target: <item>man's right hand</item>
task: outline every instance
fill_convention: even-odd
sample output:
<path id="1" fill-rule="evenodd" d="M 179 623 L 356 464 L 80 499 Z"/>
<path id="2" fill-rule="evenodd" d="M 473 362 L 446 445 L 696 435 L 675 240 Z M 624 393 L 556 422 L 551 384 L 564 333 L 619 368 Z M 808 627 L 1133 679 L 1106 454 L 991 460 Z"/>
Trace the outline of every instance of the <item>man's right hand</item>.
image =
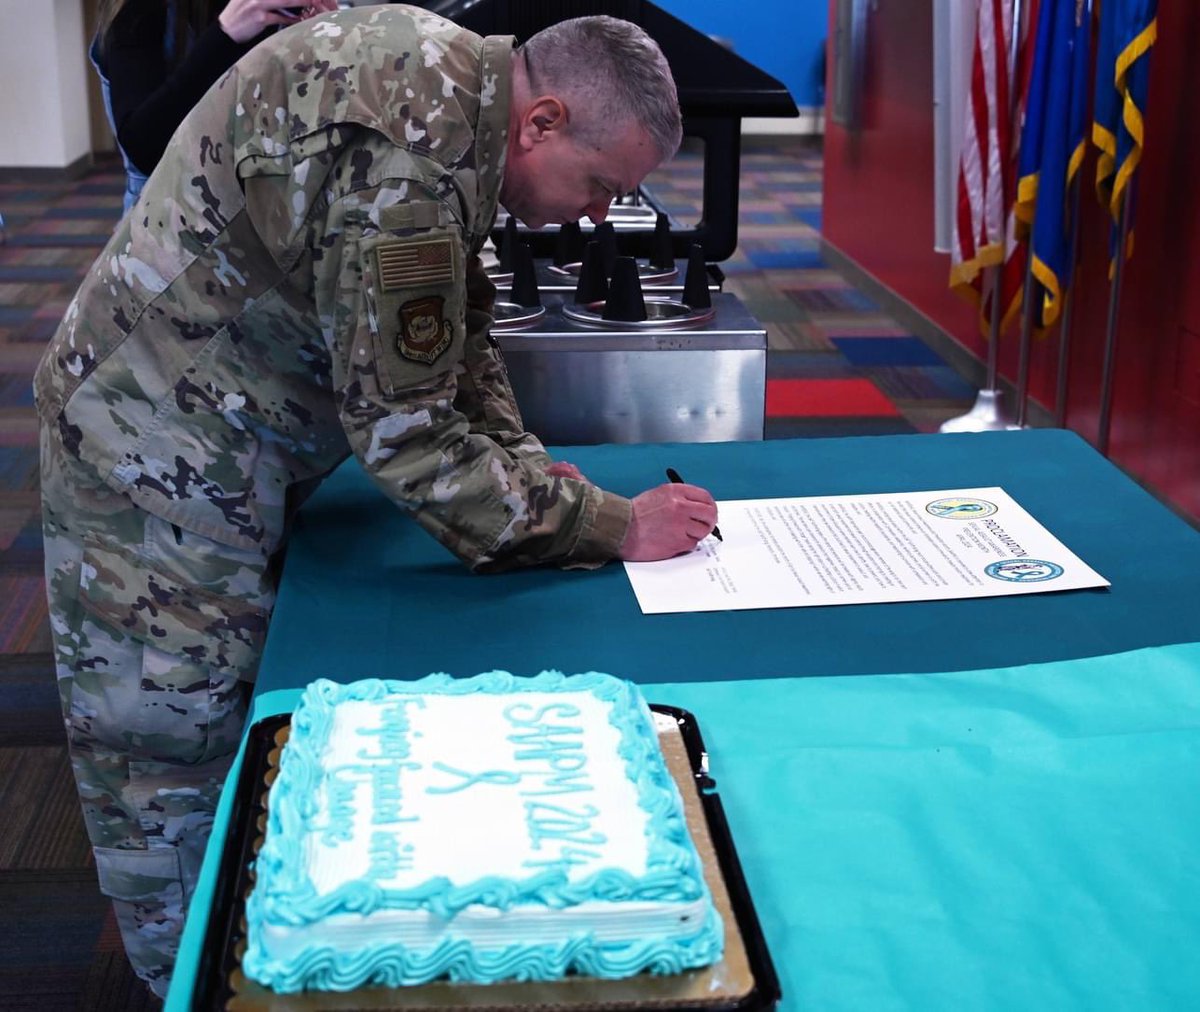
<path id="1" fill-rule="evenodd" d="M 642 493 L 633 499 L 630 526 L 617 556 L 626 561 L 656 561 L 691 551 L 697 543 L 709 534 L 717 522 L 717 509 L 711 494 L 702 488 L 684 483 L 662 485 Z"/>

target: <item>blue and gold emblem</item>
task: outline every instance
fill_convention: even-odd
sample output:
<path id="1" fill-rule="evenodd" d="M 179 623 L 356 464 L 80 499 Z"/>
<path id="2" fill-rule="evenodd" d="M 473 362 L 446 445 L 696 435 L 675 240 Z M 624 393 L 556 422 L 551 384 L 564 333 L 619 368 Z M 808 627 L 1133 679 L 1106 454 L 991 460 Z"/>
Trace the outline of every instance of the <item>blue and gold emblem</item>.
<path id="1" fill-rule="evenodd" d="M 998 511 L 998 507 L 993 503 L 979 499 L 964 497 L 947 497 L 928 503 L 925 508 L 927 512 L 934 516 L 942 518 L 961 520 L 979 519 L 993 515 Z"/>
<path id="2" fill-rule="evenodd" d="M 1055 563 L 1041 560 L 1023 558 L 1006 560 L 993 563 L 986 567 L 985 572 L 988 576 L 1007 582 L 1022 583 L 1042 582 L 1054 579 L 1062 575 L 1064 571 L 1063 567 Z"/>

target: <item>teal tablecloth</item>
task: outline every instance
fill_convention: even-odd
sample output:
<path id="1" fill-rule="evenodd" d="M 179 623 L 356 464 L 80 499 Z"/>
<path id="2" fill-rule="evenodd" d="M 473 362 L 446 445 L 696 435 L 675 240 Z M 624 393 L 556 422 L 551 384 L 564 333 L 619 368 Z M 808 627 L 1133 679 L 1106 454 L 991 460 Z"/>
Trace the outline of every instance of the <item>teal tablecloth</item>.
<path id="1" fill-rule="evenodd" d="M 254 702 L 257 715 L 291 709 L 299 687 L 316 677 L 417 677 L 439 669 L 463 676 L 496 667 L 527 675 L 546 668 L 610 671 L 643 684 L 650 700 L 691 708 L 704 730 L 720 790 L 790 1008 L 1200 1008 L 1200 972 L 1191 952 L 1200 933 L 1200 874 L 1192 857 L 1200 829 L 1200 537 L 1073 434 L 1045 430 L 964 435 L 574 448 L 560 453 L 603 486 L 629 495 L 659 482 L 668 464 L 721 499 L 1002 486 L 1071 549 L 1112 582 L 1110 589 L 963 601 L 643 616 L 619 564 L 591 573 L 547 569 L 474 577 L 379 494 L 352 462 L 338 471 L 305 508 L 293 539 Z M 204 931 L 225 807 L 193 905 L 168 1008 L 186 1008 Z"/>
<path id="2" fill-rule="evenodd" d="M 1071 661 L 981 671 L 846 679 L 825 677 L 647 684 L 648 699 L 691 709 L 705 734 L 714 775 L 781 980 L 786 1010 L 987 1009 L 1194 1009 L 1200 1006 L 1200 863 L 1194 858 L 1200 834 L 1200 643 Z M 187 1009 L 211 892 L 216 852 L 213 847 L 194 903 L 167 1009 Z M 256 716 L 292 709 L 298 692 L 280 689 L 256 699 Z M 225 797 L 214 841 L 221 841 L 229 798 Z"/>
<path id="3" fill-rule="evenodd" d="M 260 679 L 262 688 L 302 685 L 321 675 L 341 680 L 373 674 L 412 679 L 440 669 L 462 677 L 492 666 L 527 674 L 546 668 L 611 671 L 639 682 L 726 680 L 808 675 L 966 670 L 1098 655 L 1163 644 L 1200 641 L 1200 536 L 1073 434 L 1055 429 L 1014 432 L 700 444 L 577 447 L 560 452 L 602 486 L 629 495 L 663 481 L 667 464 L 722 499 L 886 492 L 1000 485 L 1056 536 L 1113 584 L 1109 589 L 970 600 L 643 616 L 619 563 L 593 573 L 541 568 L 491 576 L 474 576 L 374 488 L 354 461 L 341 468 L 306 506 L 292 544 Z"/>

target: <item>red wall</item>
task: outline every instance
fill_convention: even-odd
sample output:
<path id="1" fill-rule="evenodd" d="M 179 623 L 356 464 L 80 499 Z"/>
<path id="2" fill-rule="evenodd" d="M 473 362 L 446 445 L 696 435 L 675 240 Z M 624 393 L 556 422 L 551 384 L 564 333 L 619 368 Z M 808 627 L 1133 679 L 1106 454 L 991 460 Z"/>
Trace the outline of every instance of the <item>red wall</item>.
<path id="1" fill-rule="evenodd" d="M 1159 4 L 1159 42 L 1152 51 L 1146 149 L 1139 174 L 1134 257 L 1127 265 L 1122 286 L 1110 444 L 1110 458 L 1194 518 L 1200 519 L 1200 88 L 1185 64 L 1189 40 L 1200 38 L 1200 4 Z M 827 108 L 822 229 L 825 240 L 931 319 L 982 360 L 987 354 L 971 307 L 947 289 L 949 256 L 933 252 L 932 5 L 926 0 L 891 0 L 868 6 L 867 55 L 861 128 L 853 133 L 835 124 Z M 1094 197 L 1094 152 L 1085 166 L 1080 268 L 1077 272 L 1066 424 L 1095 443 L 1098 437 L 1099 394 L 1108 303 L 1107 257 L 1108 217 Z M 1054 410 L 1058 352 L 1058 330 L 1033 345 L 1029 391 L 1042 406 Z M 1015 380 L 1018 343 L 1014 329 L 1001 340 L 1000 371 Z M 834 37 L 838 2 L 830 0 L 830 38 Z M 828 93 L 832 98 L 834 53 L 830 51 Z"/>

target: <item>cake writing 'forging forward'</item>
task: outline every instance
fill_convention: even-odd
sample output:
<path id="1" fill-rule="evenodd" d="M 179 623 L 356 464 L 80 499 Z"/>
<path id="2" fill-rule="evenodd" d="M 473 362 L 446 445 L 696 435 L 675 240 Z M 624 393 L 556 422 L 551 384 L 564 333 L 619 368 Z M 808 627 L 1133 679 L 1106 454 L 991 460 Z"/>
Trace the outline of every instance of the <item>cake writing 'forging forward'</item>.
<path id="1" fill-rule="evenodd" d="M 268 801 L 268 822 L 246 911 L 248 941 L 242 966 L 247 976 L 277 991 L 350 990 L 366 985 L 402 986 L 444 978 L 457 981 L 548 980 L 571 974 L 615 978 L 642 973 L 675 973 L 713 963 L 722 955 L 723 931 L 685 822 L 681 799 L 659 749 L 652 717 L 636 686 L 608 675 L 547 672 L 529 679 L 496 671 L 463 680 L 437 674 L 412 682 L 369 679 L 342 686 L 322 679 L 308 686 L 297 709 Z"/>

